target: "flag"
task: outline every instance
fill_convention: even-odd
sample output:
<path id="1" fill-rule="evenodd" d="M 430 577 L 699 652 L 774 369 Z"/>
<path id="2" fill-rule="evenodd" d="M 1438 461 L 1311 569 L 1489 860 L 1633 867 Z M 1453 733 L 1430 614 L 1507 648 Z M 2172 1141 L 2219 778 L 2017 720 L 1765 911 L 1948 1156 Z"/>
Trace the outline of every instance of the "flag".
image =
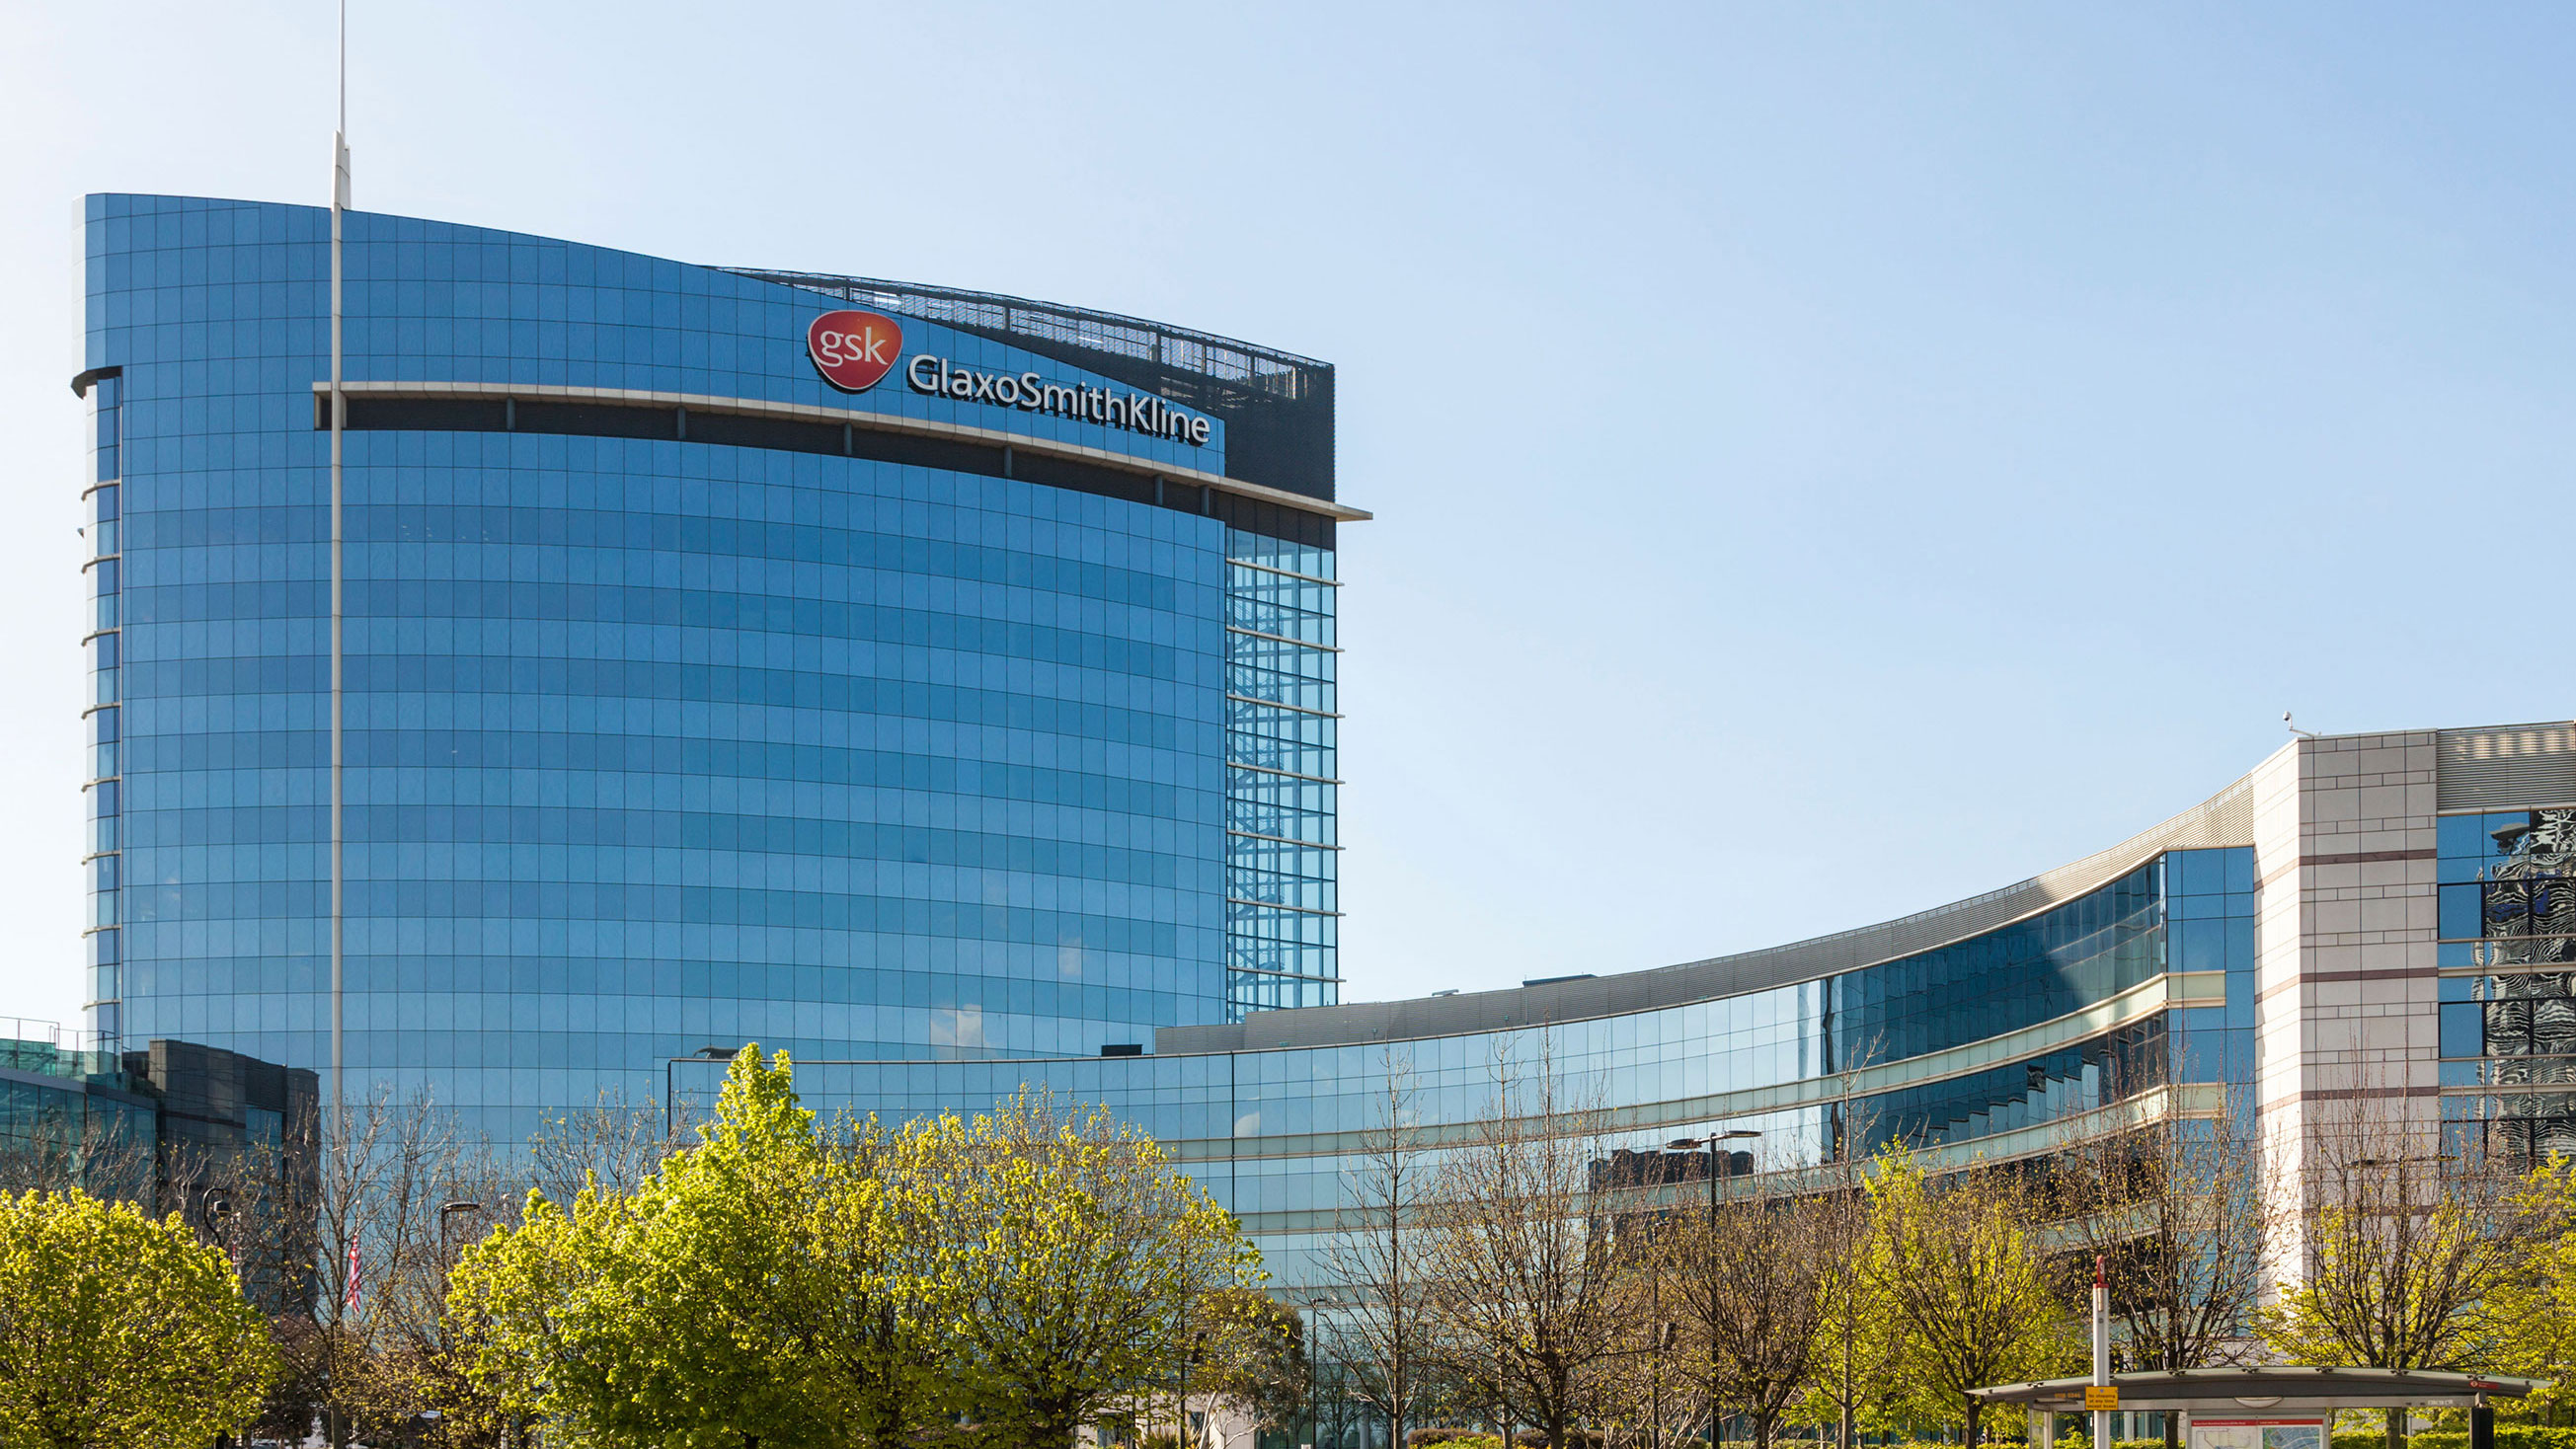
<path id="1" fill-rule="evenodd" d="M 344 1301 L 344 1307 L 347 1312 L 353 1314 L 358 1310 L 361 1299 L 361 1257 L 358 1243 L 354 1236 L 348 1245 Z"/>

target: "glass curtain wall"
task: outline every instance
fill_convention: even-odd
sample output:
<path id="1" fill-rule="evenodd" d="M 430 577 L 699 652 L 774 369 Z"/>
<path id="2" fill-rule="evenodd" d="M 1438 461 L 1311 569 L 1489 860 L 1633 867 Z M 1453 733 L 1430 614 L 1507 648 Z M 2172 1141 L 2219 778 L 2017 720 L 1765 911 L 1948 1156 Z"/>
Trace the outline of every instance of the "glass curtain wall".
<path id="1" fill-rule="evenodd" d="M 821 1059 L 1085 1056 L 1226 1016 L 1231 894 L 1248 956 L 1325 987 L 1331 978 L 1330 794 L 1299 793 L 1332 777 L 1329 533 L 1304 549 L 1130 468 L 1134 497 L 1019 478 L 1011 448 L 991 448 L 996 471 L 728 442 L 721 431 L 619 432 L 635 415 L 600 406 L 556 431 L 524 400 L 493 409 L 380 411 L 346 437 L 346 1053 L 354 1084 L 431 1092 L 503 1143 L 608 1091 L 657 1100 L 665 1058 L 754 1039 Z M 94 485 L 92 1026 L 131 1042 L 179 1038 L 303 1067 L 328 1060 L 328 442 L 312 387 L 327 371 L 327 212 L 174 197 L 91 197 L 89 352 L 98 429 Z M 802 351 L 821 298 L 770 282 L 574 243 L 360 212 L 348 217 L 348 374 L 380 388 L 581 388 L 730 399 L 1003 430 L 1205 473 L 1222 458 L 1180 442 L 884 385 L 857 403 L 832 390 Z M 906 349 L 981 370 L 1105 383 L 1007 342 L 908 320 Z M 1247 781 L 1229 836 L 1229 777 Z"/>
<path id="2" fill-rule="evenodd" d="M 98 1036 L 112 1041 L 121 1031 L 123 938 L 122 843 L 120 835 L 123 784 L 120 754 L 122 716 L 121 537 L 123 377 L 112 373 L 89 382 L 94 415 L 87 538 L 92 558 L 84 565 L 94 602 L 86 641 L 93 687 L 85 711 L 91 758 L 85 787 L 90 825 L 86 851 L 91 913 L 85 925 L 87 984 L 84 1016 Z"/>
<path id="3" fill-rule="evenodd" d="M 1337 1000 L 1337 728 L 1334 551 L 1229 528 L 1227 535 L 1227 907 L 1228 1019 L 1239 1021 L 1249 1011 L 1336 1004 Z"/>
<path id="4" fill-rule="evenodd" d="M 811 1106 L 872 1111 L 891 1119 L 986 1108 L 1027 1083 L 1110 1108 L 1161 1139 L 1255 1234 L 1279 1283 L 1308 1281 L 1319 1236 L 1364 1133 L 1378 1126 L 1389 1072 L 1401 1074 L 1422 1126 L 1469 1124 L 1491 1111 L 1499 1071 L 1558 1073 L 1575 1096 L 1607 1104 L 1635 1136 L 1630 1149 L 1654 1154 L 1672 1137 L 1734 1127 L 1761 1132 L 1755 1157 L 1765 1171 L 1866 1155 L 1887 1143 L 2014 1152 L 2042 1150 L 2059 1123 L 2172 1081 L 2242 1082 L 2250 1066 L 2249 1027 L 2229 1026 L 2231 1013 L 2250 1009 L 2253 955 L 2251 850 L 2172 851 L 2107 885 L 2031 917 L 1955 944 L 1827 978 L 1655 1010 L 1497 1032 L 1324 1047 L 1048 1062 L 921 1063 L 800 1061 L 797 1084 Z M 723 1063 L 676 1063 L 680 1113 L 711 1104 Z M 1904 1050 L 1861 1060 L 1850 1033 L 1864 1029 Z"/>
<path id="5" fill-rule="evenodd" d="M 2440 1055 L 2446 1114 L 2460 1137 L 2525 1160 L 2576 1152 L 2576 878 L 2576 807 L 2448 815 L 2438 821 Z"/>

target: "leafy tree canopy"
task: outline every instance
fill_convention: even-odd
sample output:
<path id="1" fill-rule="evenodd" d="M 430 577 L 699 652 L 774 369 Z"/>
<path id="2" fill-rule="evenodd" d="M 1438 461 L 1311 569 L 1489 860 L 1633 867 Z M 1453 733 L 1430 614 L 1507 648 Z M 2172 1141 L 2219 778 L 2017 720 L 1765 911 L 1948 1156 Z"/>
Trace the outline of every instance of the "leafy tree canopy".
<path id="1" fill-rule="evenodd" d="M 202 1444 L 243 1427 L 257 1412 L 277 1369 L 276 1356 L 258 1313 L 244 1300 L 225 1254 L 196 1240 L 177 1215 L 155 1222 L 128 1203 L 106 1203 L 75 1190 L 0 1198 L 0 1449 L 83 1449 L 103 1445 Z"/>

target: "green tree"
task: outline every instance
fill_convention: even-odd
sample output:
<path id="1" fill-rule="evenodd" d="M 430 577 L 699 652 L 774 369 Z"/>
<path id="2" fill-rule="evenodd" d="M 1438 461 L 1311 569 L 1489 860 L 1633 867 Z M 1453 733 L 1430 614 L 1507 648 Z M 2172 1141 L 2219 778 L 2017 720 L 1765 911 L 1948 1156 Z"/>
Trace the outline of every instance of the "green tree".
<path id="1" fill-rule="evenodd" d="M 1868 1187 L 1872 1210 L 1869 1239 L 1860 1260 L 1870 1294 L 1885 1304 L 1903 1337 L 1898 1360 L 1945 1419 L 1964 1426 L 1964 1443 L 1977 1444 L 1983 1404 L 1966 1392 L 1975 1387 L 2041 1378 L 2075 1358 L 2070 1322 L 2049 1287 L 2042 1257 L 2023 1226 L 2028 1214 L 2009 1180 L 1997 1172 L 1963 1173 L 1934 1183 L 1902 1148 L 1882 1153 Z"/>
<path id="2" fill-rule="evenodd" d="M 2494 1367 L 2501 1372 L 2547 1380 L 2547 1385 L 2525 1403 L 2552 1425 L 2562 1422 L 2576 1387 L 2576 1161 L 2554 1157 L 2534 1168 L 2526 1180 L 2522 1203 L 2533 1225 L 2522 1274 L 2491 1292 L 2489 1302 L 2498 1340 Z"/>
<path id="3" fill-rule="evenodd" d="M 1808 1389 L 1791 1412 L 1794 1421 L 1834 1426 L 1836 1443 L 1849 1449 L 1860 1433 L 1884 1433 L 1900 1427 L 1896 1411 L 1911 1385 L 1902 1361 L 1905 1340 L 1894 1309 L 1875 1288 L 1862 1260 L 1871 1241 L 1869 1197 L 1853 1173 L 1845 1185 L 1819 1197 L 1815 1210 L 1829 1216 L 1832 1234 L 1853 1247 L 1827 1263 L 1819 1281 L 1824 1300 L 1810 1357 Z"/>
<path id="4" fill-rule="evenodd" d="M 1792 1420 L 1834 1427 L 1836 1441 L 1846 1446 L 1858 1440 L 1843 1438 L 1840 1426 L 1848 1422 L 1854 1435 L 1886 1433 L 1903 1427 L 1911 1381 L 1902 1363 L 1905 1339 L 1891 1306 L 1870 1290 L 1855 1261 L 1834 1275 L 1811 1358 L 1812 1376 L 1807 1391 L 1792 1410 Z"/>
<path id="5" fill-rule="evenodd" d="M 2550 1219 L 2520 1179 L 2483 1156 L 2447 1157 L 2423 1152 L 2428 1134 L 2405 1123 L 2365 1122 L 2321 1136 L 2314 1208 L 2305 1216 L 2306 1275 L 2257 1316 L 2258 1333 L 2291 1363 L 2410 1369 L 2486 1369 L 2506 1356 L 2501 1292 L 2522 1279 L 2525 1257 Z M 2404 1412 L 2392 1409 L 2383 1416 L 2388 1449 L 2403 1444 Z"/>
<path id="6" fill-rule="evenodd" d="M 1847 1259 L 1854 1245 L 1842 1235 L 1848 1218 L 1831 1199 L 1730 1200 L 1706 1218 L 1692 1211 L 1680 1218 L 1667 1262 L 1674 1268 L 1665 1287 L 1702 1348 L 1703 1389 L 1747 1424 L 1753 1449 L 1770 1449 L 1779 1426 L 1822 1369 L 1815 1356 L 1826 1314 L 1835 1306 L 1834 1265 Z"/>
<path id="7" fill-rule="evenodd" d="M 240 1428 L 256 1414 L 277 1368 L 275 1355 L 257 1312 L 245 1301 L 225 1254 L 196 1240 L 176 1214 L 156 1223 L 128 1203 L 106 1203 L 75 1190 L 0 1199 L 0 1449 L 89 1449 L 198 1444 Z"/>
<path id="8" fill-rule="evenodd" d="M 674 1449 L 801 1449 L 893 1443 L 942 1412 L 950 1380 L 940 1349 L 931 1213 L 913 1166 L 929 1132 L 890 1137 L 870 1122 L 828 1134 L 798 1102 L 784 1052 L 765 1065 L 749 1046 L 736 1056 L 701 1146 L 666 1159 L 628 1195 L 585 1187 L 567 1211 L 532 1193 L 523 1224 L 472 1248 L 456 1271 L 449 1310 L 472 1354 L 468 1375 L 512 1411 L 538 1415 L 575 1442 Z"/>
<path id="9" fill-rule="evenodd" d="M 926 1127 L 918 1138 L 947 1230 L 940 1245 L 939 1285 L 950 1306 L 945 1331 L 969 1417 L 995 1445 L 1063 1449 L 1081 1425 L 1142 1401 L 1192 1349 L 1197 1311 L 1212 1293 L 1258 1283 L 1257 1255 L 1236 1225 L 1149 1137 L 1118 1123 L 1105 1109 L 1077 1110 L 1026 1089 L 991 1113 L 964 1122 L 952 1115 Z"/>
<path id="10" fill-rule="evenodd" d="M 1497 1406 L 1497 1419 L 1544 1429 L 1548 1444 L 1564 1449 L 1571 1433 L 1621 1417 L 1634 1385 L 1628 1367 L 1647 1353 L 1655 1290 L 1641 1249 L 1608 1230 L 1624 1187 L 1597 1168 L 1613 1151 L 1609 1116 L 1589 1097 L 1571 1102 L 1545 1041 L 1529 1071 L 1500 1052 L 1493 1061 L 1494 1094 L 1471 1139 L 1448 1154 L 1426 1210 L 1425 1263 L 1451 1366 L 1477 1399 Z"/>
<path id="11" fill-rule="evenodd" d="M 1209 1295 L 1194 1312 L 1193 1321 L 1206 1336 L 1202 1367 L 1191 1379 L 1192 1396 L 1237 1406 L 1262 1429 L 1288 1431 L 1300 1423 L 1306 1411 L 1311 1380 L 1303 1323 L 1294 1311 L 1251 1286 L 1230 1286 Z"/>
<path id="12" fill-rule="evenodd" d="M 2260 1144 L 2250 1130 L 2252 1109 L 2230 1100 L 2214 1118 L 2163 1121 L 2077 1146 L 2058 1157 L 2055 1204 L 2068 1240 L 2084 1249 L 2081 1259 L 2107 1263 L 2110 1308 L 2122 1327 L 2126 1361 L 2132 1368 L 2179 1371 L 2243 1357 L 2247 1324 L 2264 1282 L 2263 1246 L 2277 1234 L 2280 1203 L 2264 1186 Z M 2170 1435 L 2176 1416 L 2165 1415 Z"/>

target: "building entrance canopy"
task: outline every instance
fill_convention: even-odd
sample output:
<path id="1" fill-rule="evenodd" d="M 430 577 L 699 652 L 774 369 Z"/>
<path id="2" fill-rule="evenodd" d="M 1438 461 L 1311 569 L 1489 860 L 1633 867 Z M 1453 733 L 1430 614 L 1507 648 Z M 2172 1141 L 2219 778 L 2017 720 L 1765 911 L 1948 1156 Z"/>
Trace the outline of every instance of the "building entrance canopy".
<path id="1" fill-rule="evenodd" d="M 2437 1371 L 2349 1367 L 2208 1367 L 2170 1372 L 2137 1372 L 2111 1375 L 2121 1411 L 2180 1412 L 2204 1415 L 2384 1408 L 2476 1407 L 2495 1397 L 2523 1398 L 2538 1389 L 2538 1380 Z M 1972 1389 L 1968 1392 L 1990 1404 L 2020 1404 L 2041 1411 L 2082 1412 L 2089 1378 L 2076 1377 Z"/>

